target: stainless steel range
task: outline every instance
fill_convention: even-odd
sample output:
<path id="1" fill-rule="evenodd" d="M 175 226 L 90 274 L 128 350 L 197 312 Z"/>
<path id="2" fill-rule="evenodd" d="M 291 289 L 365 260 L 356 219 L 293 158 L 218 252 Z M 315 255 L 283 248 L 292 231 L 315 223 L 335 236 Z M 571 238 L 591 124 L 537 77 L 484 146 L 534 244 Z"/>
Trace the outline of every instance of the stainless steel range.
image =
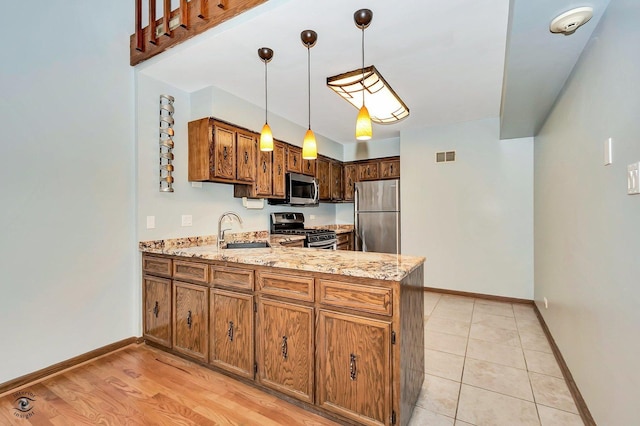
<path id="1" fill-rule="evenodd" d="M 335 250 L 337 246 L 337 239 L 335 231 L 327 229 L 313 229 L 304 227 L 304 217 L 303 213 L 282 212 L 280 213 L 270 213 L 270 228 L 271 234 L 296 235 L 303 235 L 306 237 L 304 242 L 306 247 L 312 248 L 329 249 Z"/>

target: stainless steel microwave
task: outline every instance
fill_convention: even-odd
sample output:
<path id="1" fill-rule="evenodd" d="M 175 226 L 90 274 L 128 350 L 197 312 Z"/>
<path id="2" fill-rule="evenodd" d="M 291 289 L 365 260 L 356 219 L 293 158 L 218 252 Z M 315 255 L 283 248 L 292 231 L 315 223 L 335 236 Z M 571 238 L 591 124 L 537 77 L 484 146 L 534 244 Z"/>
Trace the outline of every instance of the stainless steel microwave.
<path id="1" fill-rule="evenodd" d="M 319 204 L 319 188 L 317 179 L 315 177 L 294 173 L 287 173 L 286 178 L 286 199 L 269 199 L 269 204 L 273 204 L 297 206 L 315 206 Z"/>

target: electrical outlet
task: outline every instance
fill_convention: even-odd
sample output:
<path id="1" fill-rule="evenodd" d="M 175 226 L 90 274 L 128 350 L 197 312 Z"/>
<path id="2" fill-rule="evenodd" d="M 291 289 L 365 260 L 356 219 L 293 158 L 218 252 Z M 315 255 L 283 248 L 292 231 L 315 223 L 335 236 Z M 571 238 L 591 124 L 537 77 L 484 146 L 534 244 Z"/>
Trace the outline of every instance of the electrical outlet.
<path id="1" fill-rule="evenodd" d="M 612 163 L 612 138 L 608 138 L 605 142 L 604 151 L 604 164 L 605 166 L 613 164 Z"/>
<path id="2" fill-rule="evenodd" d="M 182 215 L 182 225 L 183 227 L 187 227 L 192 226 L 192 215 Z"/>
<path id="3" fill-rule="evenodd" d="M 202 188 L 202 182 L 191 182 L 192 189 L 193 188 Z"/>
<path id="4" fill-rule="evenodd" d="M 548 301 L 546 297 L 543 298 L 544 301 L 545 309 L 548 309 Z"/>
<path id="5" fill-rule="evenodd" d="M 154 229 L 155 227 L 155 216 L 147 216 L 146 219 L 146 228 L 149 229 Z"/>
<path id="6" fill-rule="evenodd" d="M 310 215 L 310 220 L 315 220 L 316 218 L 316 216 L 314 215 Z"/>

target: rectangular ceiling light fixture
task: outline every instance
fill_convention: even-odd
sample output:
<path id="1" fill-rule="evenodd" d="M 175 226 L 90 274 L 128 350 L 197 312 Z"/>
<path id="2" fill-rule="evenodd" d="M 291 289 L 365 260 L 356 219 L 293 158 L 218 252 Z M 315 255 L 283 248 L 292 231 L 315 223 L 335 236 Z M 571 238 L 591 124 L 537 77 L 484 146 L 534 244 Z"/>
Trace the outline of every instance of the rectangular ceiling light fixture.
<path id="1" fill-rule="evenodd" d="M 364 95 L 365 103 L 369 111 L 372 121 L 381 124 L 392 124 L 409 116 L 409 110 L 407 106 L 393 90 L 373 65 L 369 67 L 352 71 L 335 76 L 327 78 L 327 84 L 329 87 L 359 110 L 362 106 L 363 99 L 362 92 L 364 89 Z"/>

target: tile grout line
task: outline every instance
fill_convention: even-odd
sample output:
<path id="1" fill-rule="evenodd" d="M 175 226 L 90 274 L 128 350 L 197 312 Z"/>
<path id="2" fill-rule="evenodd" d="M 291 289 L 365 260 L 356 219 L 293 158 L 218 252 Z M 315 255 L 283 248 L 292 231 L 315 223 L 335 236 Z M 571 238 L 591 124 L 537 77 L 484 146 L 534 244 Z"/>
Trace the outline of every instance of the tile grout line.
<path id="1" fill-rule="evenodd" d="M 458 395 L 456 406 L 456 410 L 454 414 L 454 424 L 458 421 L 458 412 L 460 405 L 460 400 L 463 380 L 467 357 L 468 348 L 470 337 L 471 327 L 473 323 L 473 315 L 475 310 L 476 300 L 474 297 L 473 302 L 473 307 L 471 313 L 471 320 L 469 326 L 469 330 L 467 334 L 467 339 L 465 347 L 465 354 L 463 360 L 463 364 L 461 373 L 460 380 Z"/>
<path id="2" fill-rule="evenodd" d="M 538 407 L 538 404 L 535 392 L 532 384 L 529 367 L 526 354 L 525 349 L 522 343 L 522 340 L 520 332 L 520 326 L 519 328 L 517 317 L 515 317 L 515 310 L 514 312 L 514 316 L 516 323 L 517 330 L 518 336 L 522 350 L 527 376 L 531 390 L 534 404 L 539 424 L 542 425 L 542 423 Z"/>

